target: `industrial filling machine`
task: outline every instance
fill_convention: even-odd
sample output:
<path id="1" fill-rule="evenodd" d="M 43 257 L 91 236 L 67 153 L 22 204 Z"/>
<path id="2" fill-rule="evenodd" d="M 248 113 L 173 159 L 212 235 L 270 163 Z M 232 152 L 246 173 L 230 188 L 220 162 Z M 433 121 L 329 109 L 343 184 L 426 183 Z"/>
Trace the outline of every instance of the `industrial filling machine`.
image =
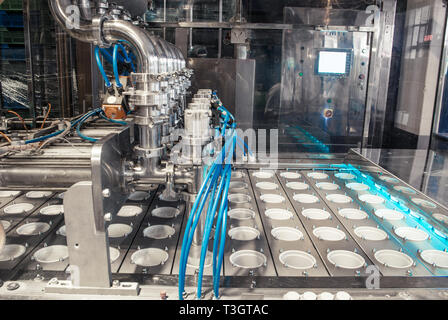
<path id="1" fill-rule="evenodd" d="M 76 40 L 78 55 L 95 66 L 83 68 L 81 59 L 65 71 L 88 74 L 77 86 L 81 97 L 84 81 L 101 94 L 92 94 L 89 105 L 74 102 L 76 113 L 62 111 L 52 118 L 51 106 L 41 109 L 36 107 L 44 94 L 32 80 L 32 117 L 0 115 L 0 278 L 0 299 L 72 299 L 83 298 L 142 299 L 310 299 L 332 300 L 402 298 L 448 298 L 448 208 L 374 162 L 368 150 L 384 139 L 397 1 L 371 1 L 363 10 L 331 7 L 284 6 L 282 24 L 250 23 L 244 17 L 243 1 L 236 1 L 236 15 L 224 22 L 220 3 L 217 22 L 194 21 L 192 12 L 187 11 L 186 21 L 168 21 L 165 1 L 163 22 L 148 19 L 148 1 L 56 0 L 45 1 L 57 27 L 57 68 L 72 61 L 67 44 Z M 265 127 L 258 128 L 253 124 L 258 60 L 250 58 L 250 41 L 269 29 L 281 40 L 281 80 L 267 95 Z M 211 30 L 219 35 L 218 57 L 201 56 L 201 46 L 194 46 L 193 30 Z M 60 100 L 74 99 L 67 90 L 71 75 L 59 80 Z M 269 111 L 272 97 L 277 96 L 278 123 L 270 126 Z M 225 40 L 232 46 L 234 58 L 223 59 Z M 435 0 L 434 11 L 446 20 L 446 7 L 439 11 Z M 26 32 L 31 35 L 30 21 L 24 20 Z M 26 15 L 30 13 L 30 1 L 24 1 Z M 195 1 L 186 1 L 191 11 Z"/>

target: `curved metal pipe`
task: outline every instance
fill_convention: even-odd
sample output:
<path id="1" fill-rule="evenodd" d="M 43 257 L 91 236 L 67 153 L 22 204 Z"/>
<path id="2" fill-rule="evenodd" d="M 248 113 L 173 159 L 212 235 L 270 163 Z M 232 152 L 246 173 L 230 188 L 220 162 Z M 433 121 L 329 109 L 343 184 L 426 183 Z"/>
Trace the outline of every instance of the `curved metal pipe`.
<path id="1" fill-rule="evenodd" d="M 159 64 L 159 73 L 164 73 L 168 72 L 168 57 L 165 51 L 158 40 L 156 36 L 150 35 L 147 31 L 148 36 L 153 44 L 153 45 L 158 56 Z"/>
<path id="2" fill-rule="evenodd" d="M 93 26 L 91 21 L 85 19 L 81 16 L 79 20 L 79 25 L 70 25 L 70 23 L 73 19 L 66 13 L 71 11 L 67 10 L 68 6 L 72 6 L 71 0 L 49 0 L 49 6 L 53 16 L 59 25 L 72 37 L 81 41 L 86 42 L 93 42 L 98 39 L 94 35 L 96 30 Z"/>
<path id="3" fill-rule="evenodd" d="M 121 20 L 111 20 L 97 21 L 96 24 L 80 16 L 79 25 L 70 24 L 73 19 L 67 13 L 68 6 L 72 6 L 71 0 L 49 0 L 50 9 L 58 24 L 67 31 L 69 35 L 81 41 L 97 44 L 102 40 L 100 35 L 101 23 L 102 27 L 104 40 L 110 43 L 114 43 L 121 40 L 126 40 L 137 49 L 137 57 L 140 70 L 141 73 L 158 74 L 158 59 L 154 47 L 147 34 L 144 30 L 134 25 L 130 22 Z"/>
<path id="4" fill-rule="evenodd" d="M 138 27 L 134 26 L 131 22 L 120 20 L 109 20 L 104 22 L 103 29 L 103 34 L 106 40 L 111 43 L 123 40 L 128 41 L 137 51 L 138 66 L 141 73 L 155 74 L 159 74 L 159 63 L 156 50 L 146 31 Z"/>
<path id="5" fill-rule="evenodd" d="M 177 47 L 173 45 L 172 44 L 172 48 L 179 62 L 180 68 L 181 71 L 184 67 L 185 69 L 186 63 L 185 58 L 182 53 L 180 49 Z"/>
<path id="6" fill-rule="evenodd" d="M 179 58 L 178 53 L 176 49 L 177 49 L 174 45 L 170 44 L 168 44 L 169 47 L 172 53 L 174 61 L 175 61 L 176 67 L 176 71 L 180 71 L 182 69 L 181 64 L 181 62 Z"/>
<path id="7" fill-rule="evenodd" d="M 90 4 L 90 0 L 80 0 L 80 2 L 79 6 L 83 17 L 87 20 L 92 20 L 92 14 Z"/>
<path id="8" fill-rule="evenodd" d="M 164 52 L 166 57 L 167 57 L 167 66 L 168 72 L 174 72 L 175 70 L 174 59 L 172 51 L 168 49 L 167 43 L 166 41 L 159 37 L 154 37 L 157 42 L 160 46 Z"/>

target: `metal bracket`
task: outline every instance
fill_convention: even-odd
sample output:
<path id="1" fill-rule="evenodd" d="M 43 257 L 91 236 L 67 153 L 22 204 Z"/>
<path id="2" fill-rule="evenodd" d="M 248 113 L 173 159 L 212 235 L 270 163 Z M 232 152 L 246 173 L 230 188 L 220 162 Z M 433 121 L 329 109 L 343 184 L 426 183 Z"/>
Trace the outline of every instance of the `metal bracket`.
<path id="1" fill-rule="evenodd" d="M 45 288 L 45 293 L 68 294 L 98 295 L 108 295 L 131 296 L 138 296 L 140 289 L 139 284 L 135 282 L 124 282 L 115 284 L 111 287 L 107 288 L 97 287 L 80 287 L 74 286 L 70 280 L 65 280 L 51 279 Z"/>
<path id="2" fill-rule="evenodd" d="M 101 288 L 106 291 L 112 287 L 112 281 L 110 263 L 109 245 L 105 217 L 115 215 L 127 198 L 124 192 L 124 169 L 126 153 L 130 151 L 130 139 L 129 128 L 125 128 L 121 133 L 108 135 L 93 146 L 91 159 L 92 167 L 92 181 L 79 182 L 69 188 L 64 197 L 64 212 L 67 236 L 67 243 L 69 255 L 71 280 L 62 286 L 57 286 L 59 291 L 88 291 L 95 292 Z"/>

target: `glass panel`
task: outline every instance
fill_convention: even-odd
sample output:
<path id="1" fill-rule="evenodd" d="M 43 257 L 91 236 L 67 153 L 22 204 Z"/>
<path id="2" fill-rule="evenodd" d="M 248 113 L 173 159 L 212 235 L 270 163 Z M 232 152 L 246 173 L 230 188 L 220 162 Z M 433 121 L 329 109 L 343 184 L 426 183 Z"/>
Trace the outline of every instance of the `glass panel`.
<path id="1" fill-rule="evenodd" d="M 305 29 L 289 30 L 284 32 L 279 126 L 282 130 L 284 142 L 299 145 L 302 152 L 346 152 L 349 148 L 358 146 L 362 139 L 367 91 L 367 83 L 370 59 L 370 32 L 325 31 L 307 30 Z M 368 20 L 365 12 L 352 10 L 331 10 L 312 8 L 285 8 L 285 23 L 312 25 L 330 24 L 349 26 L 365 26 Z"/>

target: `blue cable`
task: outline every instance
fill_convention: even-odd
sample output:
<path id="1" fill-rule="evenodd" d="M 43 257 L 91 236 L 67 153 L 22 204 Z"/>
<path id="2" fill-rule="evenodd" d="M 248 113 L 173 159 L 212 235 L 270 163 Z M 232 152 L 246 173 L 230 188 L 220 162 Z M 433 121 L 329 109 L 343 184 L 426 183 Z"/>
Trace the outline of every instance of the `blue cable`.
<path id="1" fill-rule="evenodd" d="M 217 157 L 209 171 L 199 191 L 190 213 L 187 223 L 183 239 L 182 245 L 180 262 L 179 269 L 179 299 L 183 301 L 183 297 L 185 278 L 185 273 L 186 265 L 188 261 L 189 252 L 193 238 L 194 234 L 196 228 L 203 208 L 211 188 L 212 183 L 209 183 L 211 176 L 215 174 L 215 171 L 218 166 L 218 160 L 223 152 L 229 148 L 229 142 L 227 142 L 221 152 Z M 204 191 L 207 193 L 203 196 Z M 192 228 L 192 223 L 194 225 Z"/>
<path id="2" fill-rule="evenodd" d="M 82 118 L 77 125 L 76 130 L 78 136 L 84 140 L 91 141 L 89 142 L 94 142 L 98 141 L 98 139 L 89 137 L 81 133 L 81 128 L 85 121 L 91 117 L 101 112 L 101 109 L 97 109 L 87 114 L 83 117 Z"/>
<path id="3" fill-rule="evenodd" d="M 112 50 L 112 54 L 109 50 L 102 48 L 100 48 L 100 50 L 104 58 L 112 65 L 113 65 L 113 48 Z M 123 63 L 125 62 L 125 58 L 121 55 L 119 53 L 118 57 L 118 61 L 121 63 Z M 125 76 L 129 75 L 129 74 L 126 70 L 124 74 Z"/>
<path id="4" fill-rule="evenodd" d="M 220 273 L 224 256 L 225 243 L 226 237 L 227 222 L 228 206 L 227 196 L 225 196 L 225 207 L 223 212 L 218 215 L 217 228 L 216 234 L 219 234 L 219 228 L 221 228 L 221 234 L 219 254 L 218 253 L 219 259 L 216 265 L 216 259 L 217 247 L 218 243 L 217 240 L 218 236 L 215 236 L 213 251 L 213 269 L 214 289 L 215 297 L 219 299 L 219 289 Z M 227 175 L 228 186 L 230 186 L 231 174 L 230 169 Z M 236 141 L 236 137 L 234 137 L 233 150 L 235 147 Z M 229 169 L 232 167 L 229 163 Z M 222 219 L 222 227 L 221 225 L 221 221 Z M 234 127 L 236 126 L 234 123 Z M 228 194 L 228 188 L 227 191 Z"/>
<path id="5" fill-rule="evenodd" d="M 40 142 L 56 136 L 62 133 L 65 130 L 60 130 L 51 134 L 37 138 L 25 141 L 25 144 L 30 144 Z"/>
<path id="6" fill-rule="evenodd" d="M 59 130 L 55 132 L 51 134 L 50 134 L 40 137 L 33 139 L 32 139 L 25 141 L 25 144 L 30 144 L 39 142 L 44 141 L 48 139 L 56 136 L 62 133 L 65 130 Z M 81 121 L 86 114 L 74 121 L 72 121 L 72 127 L 74 126 Z"/>
<path id="7" fill-rule="evenodd" d="M 214 214 L 216 212 L 215 205 L 217 205 L 220 194 L 215 194 L 217 180 L 221 175 L 220 187 L 224 181 L 230 185 L 231 174 L 230 170 L 234 152 L 235 152 L 236 140 L 235 132 L 236 124 L 233 120 L 232 131 L 230 135 L 232 141 L 226 141 L 223 150 L 216 158 L 208 172 L 199 191 L 190 213 L 184 235 L 182 245 L 179 270 L 179 299 L 183 301 L 183 296 L 185 284 L 185 273 L 193 237 L 203 209 L 212 188 L 213 192 L 209 204 L 206 221 L 207 226 L 213 226 Z M 218 109 L 225 115 L 222 125 L 221 135 L 225 136 L 225 128 L 227 127 L 229 117 L 234 120 L 234 116 L 223 107 Z M 225 188 L 225 195 L 220 197 L 225 201 L 220 207 L 218 216 L 227 224 L 227 218 L 222 219 L 223 211 L 227 212 L 227 201 L 228 188 Z M 222 165 L 225 160 L 227 152 L 231 146 L 231 154 L 226 164 L 226 174 L 222 177 Z M 203 267 L 203 257 L 204 240 L 201 252 L 201 261 L 200 268 Z M 220 250 L 218 265 L 222 265 L 221 252 Z M 224 241 L 221 242 L 222 247 L 225 242 L 225 229 L 224 232 Z M 219 274 L 217 280 L 219 288 Z M 222 162 L 218 164 L 221 159 L 222 155 Z M 213 253 L 216 257 L 217 252 Z"/>
<path id="8" fill-rule="evenodd" d="M 220 155 L 217 157 L 209 171 L 207 176 L 204 181 L 202 185 L 192 209 L 190 213 L 189 219 L 193 219 L 192 217 L 194 216 L 195 225 L 197 226 L 197 220 L 198 220 L 203 208 L 204 207 L 206 198 L 201 198 L 203 191 L 205 188 L 210 179 L 212 171 L 214 174 L 216 170 L 219 165 L 218 159 L 220 158 L 221 154 L 223 154 L 224 150 L 222 150 Z M 191 230 L 190 229 L 191 223 L 189 220 L 186 230 L 190 230 L 190 231 L 189 237 L 188 240 L 191 246 L 192 239 L 194 234 L 194 230 Z M 224 148 L 227 151 L 230 146 L 231 145 L 227 142 Z M 199 201 L 200 200 L 201 200 L 200 207 L 196 213 L 196 211 Z M 211 189 L 208 186 L 207 189 Z M 194 229 L 196 228 L 195 226 Z"/>
<path id="9" fill-rule="evenodd" d="M 202 242 L 201 257 L 199 269 L 198 280 L 197 297 L 200 298 L 202 294 L 202 281 L 204 266 L 206 255 L 208 248 L 208 244 L 211 230 L 213 226 L 214 214 L 217 209 L 219 200 L 221 200 L 219 213 L 218 214 L 218 220 L 220 216 L 221 217 L 224 211 L 224 207 L 226 206 L 228 192 L 229 192 L 230 183 L 230 179 L 226 178 L 229 176 L 231 165 L 226 163 L 226 169 L 224 175 L 221 179 L 220 185 L 218 190 L 218 194 L 213 204 L 212 212 L 212 216 L 209 220 L 206 226 Z M 233 156 L 234 146 L 232 143 L 232 148 L 229 153 Z M 230 160 L 228 159 L 227 161 L 231 161 L 231 157 Z"/>
<path id="10" fill-rule="evenodd" d="M 215 297 L 219 299 L 219 291 L 220 271 L 221 271 L 224 254 L 225 243 L 226 237 L 226 232 L 228 212 L 228 201 L 225 205 L 224 211 L 221 215 L 222 218 L 221 235 L 219 250 L 219 255 L 218 253 L 219 258 L 216 267 L 214 264 L 214 289 Z M 228 181 L 230 182 L 231 173 L 229 173 L 229 176 Z M 215 263 L 216 259 L 214 262 Z"/>
<path id="11" fill-rule="evenodd" d="M 128 125 L 128 123 L 124 121 L 117 120 L 109 118 L 102 113 L 100 113 L 100 116 L 104 119 L 112 123 L 123 125 Z"/>
<path id="12" fill-rule="evenodd" d="M 108 88 L 112 86 L 112 85 L 109 80 L 105 71 L 104 70 L 101 60 L 100 54 L 100 50 L 98 46 L 96 46 L 95 49 L 95 56 L 98 67 L 102 76 L 105 81 L 106 85 Z"/>
<path id="13" fill-rule="evenodd" d="M 123 45 L 119 44 L 116 44 L 114 48 L 113 55 L 113 68 L 116 81 L 117 87 L 121 89 L 122 85 L 119 78 L 118 65 L 118 58 L 119 54 L 118 50 L 120 50 L 124 53 L 125 57 L 125 63 L 127 63 L 131 64 L 131 65 L 133 72 L 136 72 L 134 65 L 127 52 Z"/>
<path id="14" fill-rule="evenodd" d="M 217 196 L 214 200 L 210 200 L 210 203 L 213 203 L 211 211 L 208 212 L 204 235 L 202 240 L 201 255 L 198 278 L 197 296 L 199 299 L 202 295 L 202 282 L 204 267 L 205 260 L 208 248 L 208 244 L 215 215 L 214 214 L 217 209 L 219 201 L 221 200 L 221 203 L 219 207 L 218 220 L 218 225 L 219 225 L 226 207 L 227 203 L 227 196 L 229 191 L 231 174 L 230 176 L 229 174 L 231 167 L 231 161 L 233 157 L 236 139 L 234 129 L 232 135 L 232 141 L 231 148 L 227 156 L 225 167 L 224 177 L 221 177 L 221 180 Z M 216 257 L 216 251 L 213 252 L 214 257 Z M 217 231 L 215 239 L 219 233 L 219 231 Z M 214 280 L 216 276 L 217 276 L 214 271 Z"/>
<path id="15" fill-rule="evenodd" d="M 253 152 L 252 151 L 245 141 L 243 140 L 237 135 L 238 142 L 238 143 L 241 147 L 241 143 L 240 143 L 241 141 L 242 142 L 247 149 L 250 155 L 253 156 Z M 238 141 L 240 141 L 240 142 L 239 142 Z M 245 154 L 246 156 L 246 153 Z"/>
<path id="16" fill-rule="evenodd" d="M 105 58 L 110 64 L 113 64 L 113 48 L 106 49 L 102 48 L 100 48 L 100 50 L 102 54 Z M 119 53 L 118 60 L 119 62 L 123 63 L 125 62 L 125 58 L 120 54 Z M 112 51 L 109 50 L 112 49 Z"/>
<path id="17" fill-rule="evenodd" d="M 212 185 L 214 181 L 210 181 L 210 183 L 208 183 L 211 176 L 210 174 L 213 173 L 213 180 L 217 179 L 216 171 L 216 167 L 212 167 L 207 176 L 207 180 L 203 184 L 200 191 L 201 196 L 205 188 L 205 193 L 203 197 L 197 196 L 195 203 L 193 204 L 193 208 L 190 214 L 185 231 L 182 246 L 180 262 L 179 279 L 179 299 L 183 300 L 184 285 L 185 279 L 184 280 L 185 275 L 186 267 L 191 246 L 195 230 L 199 221 L 201 213 L 206 201 Z M 199 202 L 198 199 L 200 200 L 199 209 L 195 212 Z"/>

